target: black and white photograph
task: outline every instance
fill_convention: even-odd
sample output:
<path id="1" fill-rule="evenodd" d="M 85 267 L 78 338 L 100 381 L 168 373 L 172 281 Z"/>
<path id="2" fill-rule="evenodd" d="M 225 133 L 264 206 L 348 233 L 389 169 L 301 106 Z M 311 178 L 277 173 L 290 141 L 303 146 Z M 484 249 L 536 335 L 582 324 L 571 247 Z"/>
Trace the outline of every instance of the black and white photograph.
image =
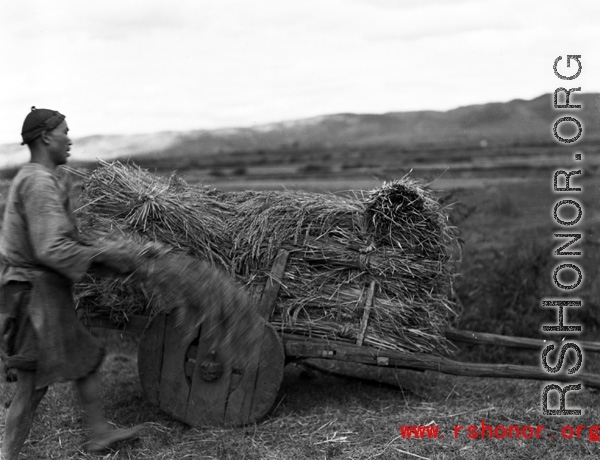
<path id="1" fill-rule="evenodd" d="M 323 1 L 163 0 L 94 2 L 23 0 L 3 3 L 0 25 L 0 460 L 63 459 L 363 460 L 594 459 L 600 456 L 600 51 L 600 3 L 530 0 L 331 0 Z"/>

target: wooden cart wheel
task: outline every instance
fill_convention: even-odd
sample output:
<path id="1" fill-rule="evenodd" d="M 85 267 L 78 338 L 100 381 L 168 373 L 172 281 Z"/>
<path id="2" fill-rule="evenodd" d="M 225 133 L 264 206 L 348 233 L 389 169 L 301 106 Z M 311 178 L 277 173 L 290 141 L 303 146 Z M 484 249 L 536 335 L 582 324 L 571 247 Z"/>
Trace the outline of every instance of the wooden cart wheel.
<path id="1" fill-rule="evenodd" d="M 138 369 L 142 386 L 148 400 L 175 418 L 192 426 L 207 425 L 233 425 L 237 426 L 254 422 L 265 416 L 273 405 L 283 378 L 285 356 L 281 340 L 273 327 L 266 323 L 262 341 L 255 351 L 253 358 L 242 368 L 233 368 L 231 363 L 236 361 L 228 357 L 229 350 L 223 348 L 211 349 L 212 344 L 203 339 L 201 325 L 192 340 L 185 340 L 180 328 L 176 327 L 173 315 L 161 314 L 151 320 L 141 338 L 138 353 Z"/>

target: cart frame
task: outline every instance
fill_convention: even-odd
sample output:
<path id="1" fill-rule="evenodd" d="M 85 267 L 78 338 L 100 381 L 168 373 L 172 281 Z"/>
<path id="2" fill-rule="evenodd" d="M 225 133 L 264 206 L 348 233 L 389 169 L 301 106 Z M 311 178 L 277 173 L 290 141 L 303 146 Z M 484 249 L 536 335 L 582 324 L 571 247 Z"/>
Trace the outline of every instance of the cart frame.
<path id="1" fill-rule="evenodd" d="M 208 424 L 241 425 L 257 421 L 268 413 L 275 400 L 283 375 L 283 368 L 288 361 L 316 358 L 383 367 L 435 372 L 460 376 L 529 379 L 558 382 L 577 382 L 593 388 L 600 388 L 600 375 L 584 372 L 571 375 L 564 373 L 548 373 L 541 367 L 523 365 L 461 362 L 447 357 L 422 353 L 385 350 L 362 346 L 374 295 L 375 282 L 371 282 L 369 288 L 356 344 L 346 343 L 276 332 L 272 327 L 266 328 L 264 341 L 245 370 L 235 369 L 226 370 L 227 388 L 218 382 L 220 375 L 209 381 L 204 374 L 200 379 L 198 369 L 208 360 L 215 360 L 215 350 L 202 350 L 202 341 L 191 344 L 179 344 L 176 337 L 170 337 L 168 331 L 172 324 L 167 315 L 161 314 L 154 318 L 143 316 L 131 316 L 125 324 L 117 325 L 105 316 L 84 316 L 81 321 L 89 328 L 105 328 L 122 330 L 142 336 L 138 358 L 141 383 L 148 399 L 176 418 L 193 426 Z M 545 340 L 508 336 L 447 328 L 444 335 L 452 341 L 476 344 L 488 344 L 514 348 L 542 350 L 550 344 Z M 287 251 L 280 249 L 258 301 L 259 314 L 265 318 L 270 318 L 275 307 L 288 256 Z M 577 341 L 579 345 L 588 352 L 600 352 L 600 342 Z"/>

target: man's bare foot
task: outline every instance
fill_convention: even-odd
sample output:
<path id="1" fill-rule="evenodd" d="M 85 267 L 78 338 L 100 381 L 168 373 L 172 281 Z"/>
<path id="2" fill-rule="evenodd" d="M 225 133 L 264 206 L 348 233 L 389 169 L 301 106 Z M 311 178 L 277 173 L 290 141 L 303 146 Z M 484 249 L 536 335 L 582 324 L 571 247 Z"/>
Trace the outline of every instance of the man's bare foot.
<path id="1" fill-rule="evenodd" d="M 144 427 L 143 425 L 137 425 L 131 428 L 124 429 L 106 428 L 106 430 L 93 434 L 90 440 L 84 446 L 85 450 L 92 453 L 104 451 L 117 442 L 136 438 L 139 433 Z"/>

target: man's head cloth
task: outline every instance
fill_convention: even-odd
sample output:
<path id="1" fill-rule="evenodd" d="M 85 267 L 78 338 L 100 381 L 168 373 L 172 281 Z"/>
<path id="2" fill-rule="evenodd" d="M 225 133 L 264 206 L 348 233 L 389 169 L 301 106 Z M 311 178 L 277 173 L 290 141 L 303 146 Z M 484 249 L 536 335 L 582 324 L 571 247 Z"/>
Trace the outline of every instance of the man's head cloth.
<path id="1" fill-rule="evenodd" d="M 23 140 L 22 145 L 28 144 L 40 136 L 43 131 L 50 131 L 56 128 L 66 117 L 57 111 L 46 109 L 37 109 L 33 106 L 30 113 L 26 117 L 24 121 L 21 135 Z"/>

